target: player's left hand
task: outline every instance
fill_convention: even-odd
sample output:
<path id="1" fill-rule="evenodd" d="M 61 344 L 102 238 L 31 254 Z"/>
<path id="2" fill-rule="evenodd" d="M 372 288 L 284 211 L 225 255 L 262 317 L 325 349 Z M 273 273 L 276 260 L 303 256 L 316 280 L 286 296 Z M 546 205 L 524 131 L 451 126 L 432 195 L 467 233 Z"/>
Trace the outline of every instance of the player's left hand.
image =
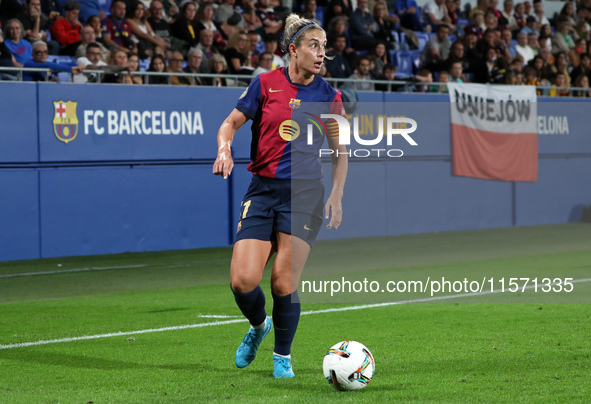
<path id="1" fill-rule="evenodd" d="M 334 228 L 337 230 L 341 223 L 342 219 L 342 207 L 341 198 L 334 194 L 331 194 L 328 199 L 325 205 L 325 219 L 330 219 L 330 223 L 325 227 L 328 229 Z"/>

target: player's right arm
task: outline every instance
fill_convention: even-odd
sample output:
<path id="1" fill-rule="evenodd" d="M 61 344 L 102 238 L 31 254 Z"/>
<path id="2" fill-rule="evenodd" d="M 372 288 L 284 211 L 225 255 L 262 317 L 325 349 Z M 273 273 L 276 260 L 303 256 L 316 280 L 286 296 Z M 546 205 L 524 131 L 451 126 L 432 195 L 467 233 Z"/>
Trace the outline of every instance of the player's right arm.
<path id="1" fill-rule="evenodd" d="M 236 132 L 249 118 L 247 115 L 235 108 L 224 121 L 219 129 L 217 137 L 218 147 L 218 154 L 213 166 L 213 175 L 222 175 L 225 180 L 231 173 L 234 166 L 231 150 L 231 146 L 233 138 Z"/>

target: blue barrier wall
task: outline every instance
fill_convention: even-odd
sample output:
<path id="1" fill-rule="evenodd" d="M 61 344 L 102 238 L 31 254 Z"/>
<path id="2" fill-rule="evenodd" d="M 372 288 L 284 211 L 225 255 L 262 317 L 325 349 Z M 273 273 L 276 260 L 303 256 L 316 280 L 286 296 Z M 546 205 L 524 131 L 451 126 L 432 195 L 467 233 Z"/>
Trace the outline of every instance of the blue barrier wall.
<path id="1" fill-rule="evenodd" d="M 232 147 L 236 163 L 233 175 L 227 180 L 211 175 L 211 165 L 216 154 L 216 131 L 245 89 L 230 89 L 100 85 L 85 86 L 48 83 L 0 83 L 0 91 L 12 97 L 0 111 L 2 130 L 0 137 L 0 260 L 223 246 L 231 245 L 237 225 L 241 199 L 249 183 L 250 123 L 238 132 Z M 375 236 L 568 222 L 580 219 L 584 205 L 591 205 L 591 190 L 588 177 L 591 172 L 591 141 L 585 121 L 591 104 L 540 99 L 538 106 L 539 174 L 537 183 L 516 183 L 455 177 L 451 173 L 450 115 L 447 95 L 361 93 L 355 114 L 359 117 L 361 136 L 375 136 L 377 116 L 407 116 L 416 120 L 419 128 L 412 136 L 419 146 L 410 146 L 401 136 L 395 136 L 390 147 L 385 140 L 378 147 L 403 149 L 403 158 L 352 158 L 343 203 L 345 220 L 339 230 L 322 230 L 319 239 Z M 323 163 L 325 185 L 330 191 L 330 162 Z"/>

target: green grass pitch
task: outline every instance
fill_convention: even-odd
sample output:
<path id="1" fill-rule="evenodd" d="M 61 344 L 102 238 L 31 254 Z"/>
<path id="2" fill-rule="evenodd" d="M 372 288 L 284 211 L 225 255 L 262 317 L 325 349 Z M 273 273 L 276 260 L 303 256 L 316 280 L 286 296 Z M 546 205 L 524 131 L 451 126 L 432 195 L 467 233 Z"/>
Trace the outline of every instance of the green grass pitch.
<path id="1" fill-rule="evenodd" d="M 246 370 L 234 367 L 234 353 L 249 325 L 241 320 L 229 288 L 230 248 L 51 259 L 0 263 L 0 403 L 89 403 L 328 402 L 499 403 L 583 403 L 591 401 L 591 342 L 591 224 L 570 224 L 318 242 L 313 251 L 302 280 L 329 285 L 331 281 L 369 281 L 381 287 L 374 292 L 301 293 L 303 312 L 293 349 L 295 380 L 273 380 L 271 360 L 273 333 L 262 344 L 257 358 Z M 366 389 L 356 392 L 336 392 L 322 377 L 322 360 L 327 348 L 346 338 L 363 342 L 376 357 L 375 377 Z M 436 280 L 485 282 L 484 292 L 494 288 L 494 293 L 473 293 L 442 291 L 381 292 L 388 281 L 402 282 Z M 536 290 L 531 283 L 515 292 L 499 292 L 501 278 L 508 284 L 510 278 L 573 279 L 572 292 Z M 271 312 L 268 270 L 262 282 Z"/>

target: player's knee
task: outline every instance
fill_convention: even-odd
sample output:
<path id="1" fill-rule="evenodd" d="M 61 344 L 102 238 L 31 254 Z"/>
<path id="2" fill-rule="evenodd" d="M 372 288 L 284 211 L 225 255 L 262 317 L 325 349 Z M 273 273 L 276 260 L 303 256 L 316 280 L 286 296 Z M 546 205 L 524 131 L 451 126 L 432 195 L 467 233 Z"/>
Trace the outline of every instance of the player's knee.
<path id="1" fill-rule="evenodd" d="M 284 279 L 280 278 L 278 279 L 272 279 L 271 286 L 272 293 L 277 296 L 286 296 L 290 294 L 297 289 L 297 285 L 293 286 L 290 279 Z"/>
<path id="2" fill-rule="evenodd" d="M 260 281 L 259 279 L 253 279 L 253 277 L 246 276 L 245 274 L 238 274 L 232 276 L 231 281 L 231 285 L 233 290 L 240 293 L 247 293 L 255 289 L 259 285 Z"/>

